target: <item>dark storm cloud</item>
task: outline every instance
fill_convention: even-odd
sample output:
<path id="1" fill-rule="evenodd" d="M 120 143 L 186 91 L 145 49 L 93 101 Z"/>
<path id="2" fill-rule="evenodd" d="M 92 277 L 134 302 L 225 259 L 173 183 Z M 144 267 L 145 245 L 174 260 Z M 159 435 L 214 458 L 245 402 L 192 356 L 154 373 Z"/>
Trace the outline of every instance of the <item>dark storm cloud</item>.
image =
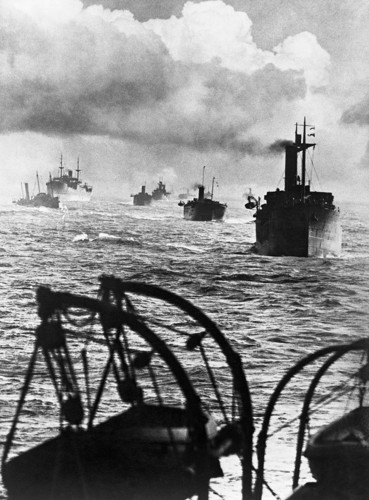
<path id="1" fill-rule="evenodd" d="M 186 185 L 190 165 L 202 164 L 225 165 L 230 179 L 241 179 L 247 167 L 255 172 L 269 161 L 265 156 L 277 154 L 283 143 L 270 144 L 275 137 L 289 137 L 288 126 L 306 114 L 329 136 L 329 164 L 334 164 L 334 171 L 325 170 L 331 181 L 350 162 L 359 166 L 365 147 L 369 102 L 362 97 L 367 88 L 369 49 L 367 30 L 369 15 L 366 0 L 350 1 L 322 0 L 268 0 L 266 4 L 252 0 L 195 1 L 173 0 L 26 0 L 0 0 L 0 133 L 2 137 L 2 165 L 12 171 L 14 165 L 28 165 L 29 150 L 37 141 L 37 155 L 54 159 L 55 149 L 71 148 L 77 156 L 84 150 L 96 174 L 109 151 L 113 175 L 137 173 L 136 182 L 142 182 L 142 172 L 161 172 L 166 168 L 178 179 L 186 173 L 181 185 Z M 354 136 L 357 145 L 348 152 L 343 140 L 343 132 Z M 341 122 L 334 121 L 348 102 L 360 102 L 343 113 Z M 342 127 L 342 123 L 363 124 L 362 129 Z M 19 137 L 23 147 L 23 160 L 20 161 Z M 253 156 L 252 161 L 244 162 L 247 155 Z M 337 161 L 331 162 L 332 150 Z"/>
<path id="2" fill-rule="evenodd" d="M 83 9 L 77 0 L 68 0 L 71 15 L 62 21 L 52 17 L 58 6 L 69 14 L 61 0 L 53 0 L 55 7 L 47 11 L 43 23 L 26 15 L 6 19 L 4 32 L 7 43 L 2 47 L 8 61 L 0 85 L 0 132 L 35 132 L 46 136 L 66 138 L 96 136 L 121 140 L 145 150 L 158 147 L 158 158 L 166 150 L 188 153 L 225 154 L 233 161 L 246 155 L 265 157 L 275 153 L 275 149 L 268 146 L 269 138 L 264 137 L 265 126 L 275 115 L 279 116 L 295 102 L 304 100 L 307 92 L 306 75 L 302 67 L 294 64 L 294 52 L 307 47 L 313 48 L 315 62 L 322 58 L 324 68 L 326 58 L 313 36 L 304 35 L 288 42 L 286 50 L 281 46 L 276 62 L 272 53 L 264 53 L 255 46 L 249 33 L 250 21 L 221 2 L 209 2 L 203 5 L 188 4 L 182 18 L 154 24 L 138 22 L 128 11 L 105 11 L 99 6 Z M 222 26 L 225 12 L 228 17 L 225 39 L 227 46 L 215 44 L 220 35 L 207 21 L 209 12 L 213 12 L 216 25 Z M 204 40 L 201 27 L 204 22 L 208 32 Z M 216 56 L 218 49 L 222 56 Z"/>
<path id="3" fill-rule="evenodd" d="M 302 98 L 307 90 L 302 73 L 292 70 L 282 71 L 270 64 L 249 75 L 222 67 L 218 61 L 202 64 L 183 63 L 172 59 L 162 41 L 149 30 L 127 35 L 95 18 L 79 26 L 74 23 L 58 26 L 47 40 L 44 31 L 30 30 L 27 19 L 17 25 L 17 29 L 27 34 L 28 39 L 12 44 L 10 70 L 16 77 L 0 83 L 0 101 L 3 112 L 0 118 L 0 127 L 3 132 L 30 131 L 51 135 L 99 135 L 125 139 L 142 144 L 163 144 L 176 145 L 200 151 L 218 149 L 253 155 L 264 154 L 262 143 L 249 132 L 252 126 L 268 117 L 280 103 Z M 25 61 L 22 68 L 18 61 Z"/>
<path id="4" fill-rule="evenodd" d="M 165 99 L 169 91 L 168 86 L 170 82 L 167 73 L 171 73 L 172 61 L 162 43 L 154 35 L 149 42 L 136 36 L 127 37 L 124 33 L 120 33 L 113 27 L 109 27 L 101 38 L 101 32 L 72 24 L 55 28 L 53 35 L 47 38 L 42 30 L 31 30 L 27 19 L 22 19 L 9 34 L 7 48 L 10 77 L 2 79 L 0 83 L 0 101 L 2 112 L 0 119 L 1 130 L 7 132 L 26 130 L 59 135 L 88 134 L 119 135 L 116 130 L 110 130 L 109 113 L 113 118 L 120 113 L 122 123 L 126 115 L 140 108 L 149 108 L 157 102 Z M 22 31 L 23 38 L 16 35 L 17 31 Z"/>
<path id="5" fill-rule="evenodd" d="M 295 100 L 304 97 L 306 90 L 306 86 L 301 74 L 295 71 L 281 71 L 270 64 L 250 75 L 230 71 L 215 64 L 202 65 L 201 70 L 197 67 L 198 74 L 202 74 L 202 81 L 207 92 L 201 103 L 204 112 L 199 116 L 193 117 L 193 121 L 188 126 L 189 135 L 179 137 L 179 143 L 201 150 L 209 150 L 213 148 L 255 156 L 269 154 L 263 143 L 263 138 L 254 137 L 251 131 L 253 126 L 272 114 L 274 109 L 282 103 Z"/>

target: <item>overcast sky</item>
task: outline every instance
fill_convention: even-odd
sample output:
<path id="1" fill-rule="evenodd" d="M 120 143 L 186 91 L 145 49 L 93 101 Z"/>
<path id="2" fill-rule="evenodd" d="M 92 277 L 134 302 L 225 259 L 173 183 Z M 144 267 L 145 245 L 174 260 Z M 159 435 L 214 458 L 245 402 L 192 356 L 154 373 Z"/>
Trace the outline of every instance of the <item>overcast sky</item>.
<path id="1" fill-rule="evenodd" d="M 96 197 L 114 196 L 126 199 L 144 183 L 150 191 L 161 177 L 170 189 L 178 192 L 201 180 L 202 166 L 207 165 L 207 183 L 215 175 L 224 196 L 239 196 L 250 187 L 260 196 L 283 185 L 284 155 L 269 148 L 275 141 L 293 138 L 294 124 L 306 118 L 316 131 L 315 142 L 313 188 L 333 192 L 337 199 L 368 200 L 369 176 L 369 4 L 366 0 L 216 0 L 212 1 L 148 0 L 0 0 L 0 154 L 1 176 L 0 195 L 18 197 L 21 181 L 33 182 L 36 170 L 45 182 L 50 171 L 56 175 L 61 152 L 67 168 L 75 168 L 79 156 L 83 179 L 93 184 Z"/>

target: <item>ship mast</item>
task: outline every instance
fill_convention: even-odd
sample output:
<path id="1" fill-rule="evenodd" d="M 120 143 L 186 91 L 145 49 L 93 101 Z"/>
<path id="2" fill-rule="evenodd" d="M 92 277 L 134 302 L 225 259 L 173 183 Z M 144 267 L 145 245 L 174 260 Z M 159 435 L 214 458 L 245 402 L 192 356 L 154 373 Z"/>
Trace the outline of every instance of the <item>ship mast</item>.
<path id="1" fill-rule="evenodd" d="M 206 166 L 203 166 L 202 180 L 202 184 L 204 187 L 204 174 Z"/>
<path id="2" fill-rule="evenodd" d="M 38 187 L 38 193 L 40 193 L 40 189 L 39 176 L 37 171 L 36 170 L 36 175 Z"/>
<path id="3" fill-rule="evenodd" d="M 64 170 L 63 163 L 63 156 L 61 153 L 60 162 L 60 168 L 59 166 L 60 172 L 60 179 L 63 175 L 63 168 Z"/>
<path id="4" fill-rule="evenodd" d="M 51 194 L 52 197 L 54 197 L 53 187 L 52 183 L 52 179 L 51 172 L 49 172 L 49 182 Z"/>
<path id="5" fill-rule="evenodd" d="M 212 201 L 213 199 L 214 185 L 215 177 L 213 177 L 212 182 L 211 198 Z"/>
<path id="6" fill-rule="evenodd" d="M 77 182 L 79 179 L 79 174 L 81 170 L 80 171 L 79 164 L 79 156 L 77 159 L 77 170 L 76 168 L 77 176 Z"/>
<path id="7" fill-rule="evenodd" d="M 302 200 L 304 204 L 305 198 L 305 188 L 306 168 L 306 121 L 306 117 L 304 117 L 303 130 L 303 134 L 302 155 Z"/>
<path id="8" fill-rule="evenodd" d="M 311 147 L 315 147 L 315 143 L 306 143 L 306 127 L 308 126 L 306 123 L 306 117 L 304 117 L 304 121 L 302 125 L 300 125 L 296 124 L 296 144 L 299 151 L 302 151 L 301 175 L 301 198 L 303 203 L 305 202 L 306 186 L 306 150 Z M 301 140 L 301 135 L 297 134 L 297 126 L 302 126 L 303 130 L 302 143 Z M 309 125 L 311 129 L 316 128 Z M 308 134 L 311 135 L 316 135 L 314 134 Z"/>

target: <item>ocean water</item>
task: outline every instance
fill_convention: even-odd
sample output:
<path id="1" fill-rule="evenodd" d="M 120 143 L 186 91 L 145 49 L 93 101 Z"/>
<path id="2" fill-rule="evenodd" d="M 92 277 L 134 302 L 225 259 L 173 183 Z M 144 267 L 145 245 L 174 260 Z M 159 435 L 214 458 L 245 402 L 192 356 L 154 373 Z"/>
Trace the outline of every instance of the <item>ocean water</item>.
<path id="1" fill-rule="evenodd" d="M 33 347 L 35 327 L 39 324 L 35 295 L 38 285 L 50 286 L 54 291 L 67 291 L 96 297 L 100 274 L 111 274 L 122 279 L 158 285 L 178 294 L 203 310 L 219 327 L 234 349 L 240 354 L 251 390 L 255 419 L 255 442 L 269 397 L 285 371 L 304 356 L 319 348 L 338 343 L 346 343 L 368 335 L 369 313 L 369 206 L 357 204 L 341 205 L 343 233 L 342 257 L 324 259 L 257 256 L 250 251 L 256 237 L 252 213 L 244 209 L 242 199 L 230 201 L 225 222 L 186 222 L 175 200 L 163 201 L 149 207 L 134 207 L 130 202 L 92 200 L 87 203 L 68 203 L 59 210 L 29 208 L 6 204 L 0 205 L 0 268 L 1 272 L 0 333 L 1 362 L 0 367 L 0 442 L 2 446 L 9 430 Z M 283 499 L 291 489 L 295 434 L 283 426 L 289 420 L 297 421 L 307 376 L 303 374 L 281 401 L 275 413 L 274 428 L 284 427 L 280 434 L 272 434 L 268 447 L 266 478 L 272 489 Z M 21 419 L 14 447 L 15 453 L 28 448 L 59 431 L 55 397 L 41 360 L 38 364 L 25 413 Z M 240 499 L 240 462 L 233 456 L 222 459 L 223 478 L 211 481 L 212 498 Z M 180 336 L 167 332 L 164 337 L 194 381 L 211 412 L 216 405 L 210 396 L 208 381 L 202 378 L 203 366 L 182 351 Z M 185 330 L 188 324 L 179 313 L 163 304 L 138 298 L 137 306 L 151 321 L 166 322 L 173 328 Z M 230 401 L 229 374 L 224 359 L 214 346 L 210 346 L 210 358 L 225 400 Z M 351 355 L 330 372 L 326 387 L 328 392 L 356 368 L 357 357 Z M 316 426 L 355 402 L 343 400 L 323 405 L 317 418 Z M 163 369 L 160 380 L 165 397 L 175 401 L 181 398 L 169 373 Z M 84 344 L 91 348 L 90 363 L 92 372 L 106 355 L 104 346 L 87 342 L 88 336 L 81 334 Z M 120 408 L 112 392 L 103 406 L 102 417 Z M 302 479 L 309 478 L 308 467 L 303 463 Z M 0 485 L 0 498 L 6 498 L 6 491 Z M 263 498 L 274 498 L 266 489 Z M 71 346 L 80 349 L 75 339 Z"/>

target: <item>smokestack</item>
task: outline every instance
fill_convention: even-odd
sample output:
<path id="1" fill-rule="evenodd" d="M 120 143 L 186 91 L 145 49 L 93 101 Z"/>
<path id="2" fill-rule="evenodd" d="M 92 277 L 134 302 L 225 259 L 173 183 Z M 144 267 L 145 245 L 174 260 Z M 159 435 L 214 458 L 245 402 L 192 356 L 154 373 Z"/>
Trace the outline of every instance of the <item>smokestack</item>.
<path id="1" fill-rule="evenodd" d="M 205 189 L 203 185 L 202 185 L 200 186 L 199 187 L 199 193 L 198 197 L 199 201 L 204 199 L 204 189 Z"/>
<path id="2" fill-rule="evenodd" d="M 285 192 L 287 193 L 294 189 L 296 185 L 297 171 L 297 147 L 294 145 L 287 145 L 285 149 Z"/>
<path id="3" fill-rule="evenodd" d="M 25 183 L 24 186 L 25 186 L 26 200 L 29 201 L 30 199 L 29 192 L 29 188 L 28 183 Z"/>
<path id="4" fill-rule="evenodd" d="M 145 194 L 146 188 L 145 190 L 145 185 L 143 185 L 141 189 L 141 193 L 144 194 Z"/>

